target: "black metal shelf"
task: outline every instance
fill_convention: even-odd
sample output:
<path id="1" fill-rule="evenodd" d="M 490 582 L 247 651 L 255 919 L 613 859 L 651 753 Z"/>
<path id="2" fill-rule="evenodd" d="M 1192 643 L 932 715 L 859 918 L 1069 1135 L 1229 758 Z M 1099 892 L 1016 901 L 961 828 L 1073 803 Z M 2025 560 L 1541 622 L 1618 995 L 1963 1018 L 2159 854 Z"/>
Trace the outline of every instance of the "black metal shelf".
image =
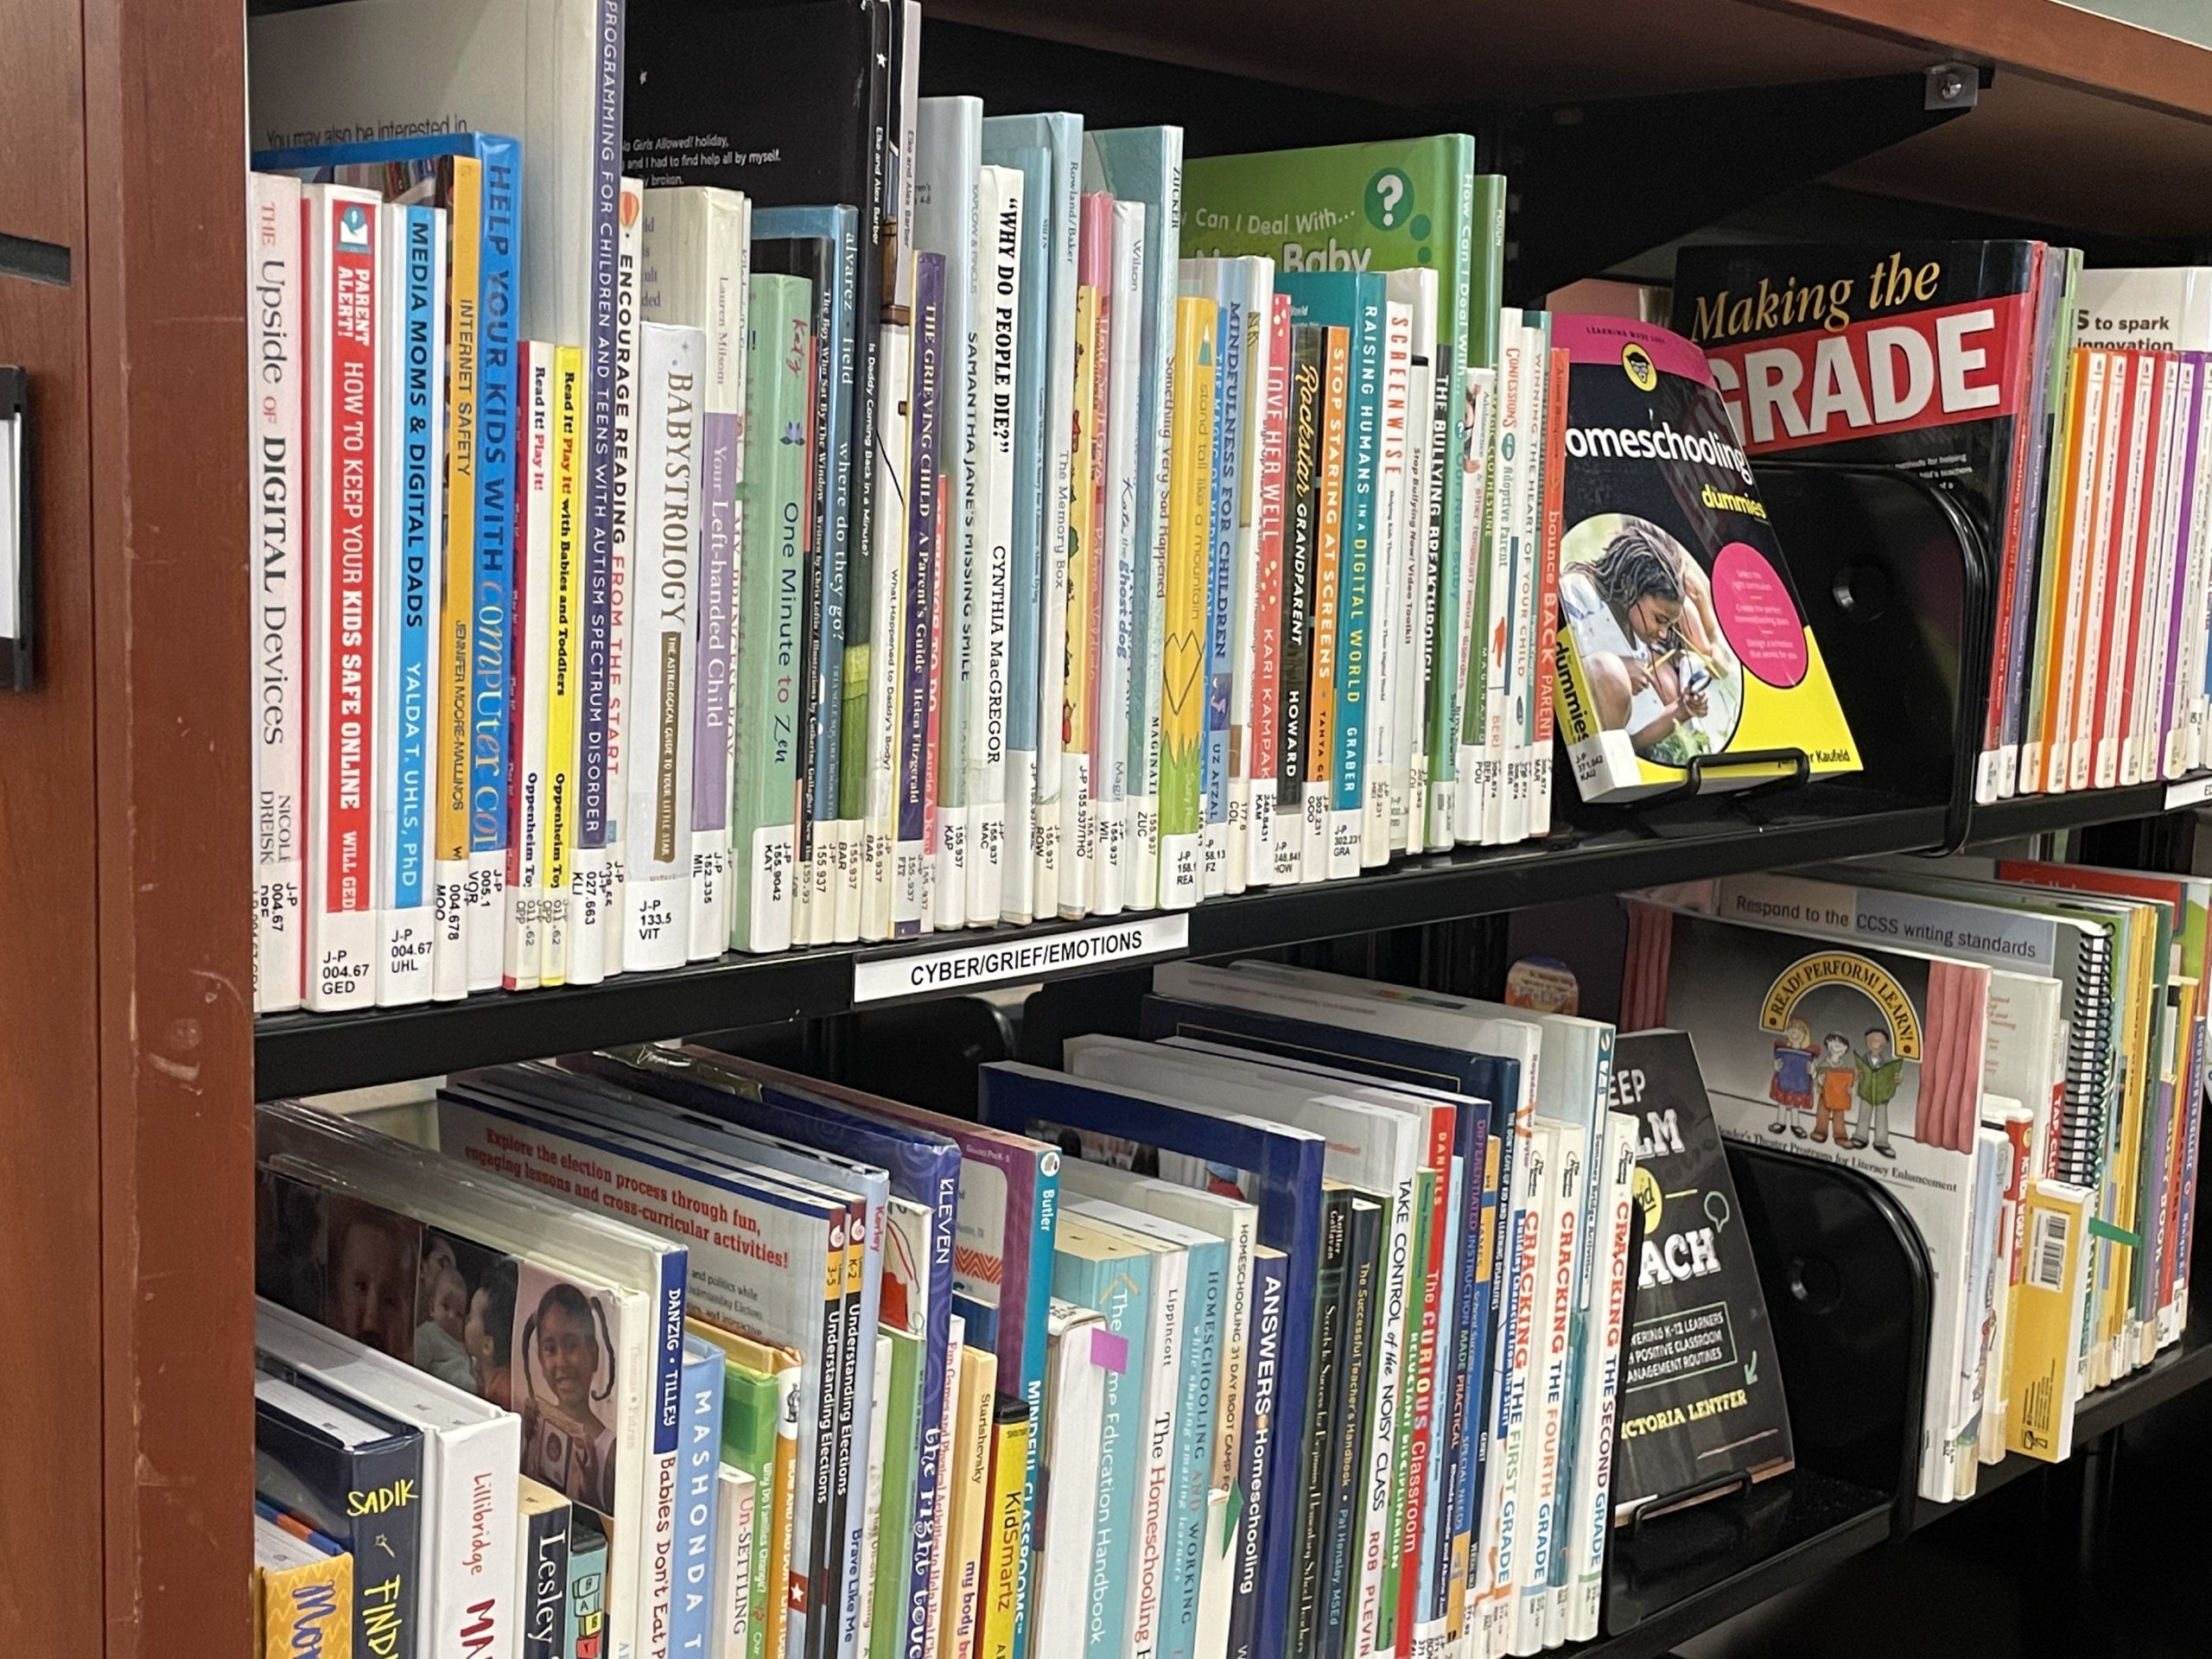
<path id="1" fill-rule="evenodd" d="M 2017 797 L 1973 809 L 1970 836 L 1979 843 L 2153 817 L 2166 812 L 2168 792 L 2176 784 L 2160 781 L 2112 789 Z"/>

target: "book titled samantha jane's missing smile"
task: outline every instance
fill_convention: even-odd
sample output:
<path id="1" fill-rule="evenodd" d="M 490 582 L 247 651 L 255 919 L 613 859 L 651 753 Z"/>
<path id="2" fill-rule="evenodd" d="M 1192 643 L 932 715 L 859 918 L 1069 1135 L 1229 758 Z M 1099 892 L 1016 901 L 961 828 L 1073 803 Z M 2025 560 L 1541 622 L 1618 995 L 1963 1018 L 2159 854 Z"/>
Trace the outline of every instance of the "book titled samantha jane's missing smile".
<path id="1" fill-rule="evenodd" d="M 1699 348 L 1664 329 L 1614 317 L 1562 315 L 1554 320 L 1554 346 L 1566 349 L 1570 365 L 1558 588 L 1560 608 L 1556 658 L 1559 721 L 1580 792 L 1586 801 L 1627 801 L 1682 786 L 1700 756 L 1700 787 L 1713 792 L 1750 786 L 1787 771 L 1789 763 L 1748 759 L 1758 751 L 1802 749 L 1815 777 L 1858 770 L 1858 753 L 1753 480 L 1751 466 Z"/>

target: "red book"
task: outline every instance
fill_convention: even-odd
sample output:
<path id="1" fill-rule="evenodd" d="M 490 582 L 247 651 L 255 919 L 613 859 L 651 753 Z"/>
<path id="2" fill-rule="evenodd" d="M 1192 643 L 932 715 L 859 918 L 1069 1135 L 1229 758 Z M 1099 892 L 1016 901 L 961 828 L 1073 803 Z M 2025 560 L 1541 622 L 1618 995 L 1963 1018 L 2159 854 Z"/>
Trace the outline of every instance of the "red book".
<path id="1" fill-rule="evenodd" d="M 1256 573 L 1249 768 L 1255 779 L 1249 881 L 1258 886 L 1274 881 L 1274 830 L 1278 748 L 1281 741 L 1281 614 L 1289 393 L 1291 372 L 1291 301 L 1287 295 L 1275 295 L 1269 321 L 1269 372 L 1264 390 L 1258 478 L 1258 559 Z"/>

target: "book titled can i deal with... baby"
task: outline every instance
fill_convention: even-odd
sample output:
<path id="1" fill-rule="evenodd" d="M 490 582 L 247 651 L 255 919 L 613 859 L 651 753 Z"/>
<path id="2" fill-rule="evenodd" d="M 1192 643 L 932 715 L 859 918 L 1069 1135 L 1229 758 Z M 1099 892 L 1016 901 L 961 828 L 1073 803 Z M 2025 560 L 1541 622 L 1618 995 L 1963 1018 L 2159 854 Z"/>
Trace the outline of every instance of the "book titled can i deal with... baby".
<path id="1" fill-rule="evenodd" d="M 1700 350 L 1675 334 L 1622 318 L 1563 315 L 1554 319 L 1553 340 L 1570 359 L 1564 506 L 1559 549 L 1558 717 L 1576 782 L 1585 801 L 1627 801 L 1681 787 L 1694 774 L 1701 789 L 1718 792 L 1767 781 L 1795 766 L 1773 752 L 1803 751 L 1815 778 L 1858 770 L 1859 754 L 1756 486 L 1751 467 Z"/>

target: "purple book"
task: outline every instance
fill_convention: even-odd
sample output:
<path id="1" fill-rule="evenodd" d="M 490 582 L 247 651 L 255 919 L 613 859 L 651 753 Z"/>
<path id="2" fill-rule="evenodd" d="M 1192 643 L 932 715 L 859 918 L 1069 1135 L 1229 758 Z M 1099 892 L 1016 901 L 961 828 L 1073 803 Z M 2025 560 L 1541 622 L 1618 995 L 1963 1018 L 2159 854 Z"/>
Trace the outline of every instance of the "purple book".
<path id="1" fill-rule="evenodd" d="M 902 626 L 899 728 L 899 783 L 893 937 L 919 936 L 929 805 L 929 721 L 937 614 L 937 575 L 943 527 L 943 480 L 940 474 L 943 361 L 942 321 L 945 261 L 940 253 L 916 254 L 915 296 L 912 309 L 912 365 L 910 401 L 909 532 L 907 579 L 908 612 Z"/>
<path id="2" fill-rule="evenodd" d="M 623 6 L 620 0 L 599 0 L 594 16 L 595 97 L 592 111 L 593 175 L 588 332 L 586 347 L 587 449 L 582 663 L 577 836 L 580 847 L 603 848 L 607 842 L 608 803 L 607 747 L 612 631 L 615 624 L 612 596 L 613 456 L 620 191 L 623 135 Z"/>

